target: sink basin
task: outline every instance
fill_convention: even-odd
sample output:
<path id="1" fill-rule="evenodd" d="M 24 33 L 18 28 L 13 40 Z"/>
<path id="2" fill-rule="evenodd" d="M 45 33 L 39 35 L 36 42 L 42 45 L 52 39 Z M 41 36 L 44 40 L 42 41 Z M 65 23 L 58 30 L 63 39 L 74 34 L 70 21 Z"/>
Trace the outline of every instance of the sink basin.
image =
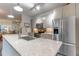
<path id="1" fill-rule="evenodd" d="M 20 38 L 24 39 L 28 41 L 36 39 L 35 38 L 30 36 L 27 36 L 23 37 Z"/>

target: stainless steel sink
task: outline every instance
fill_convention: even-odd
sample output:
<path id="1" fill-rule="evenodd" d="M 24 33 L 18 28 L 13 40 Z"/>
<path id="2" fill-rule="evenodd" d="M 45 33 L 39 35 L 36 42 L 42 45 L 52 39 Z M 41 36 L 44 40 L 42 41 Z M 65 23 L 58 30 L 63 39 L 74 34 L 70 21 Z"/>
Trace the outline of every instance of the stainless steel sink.
<path id="1" fill-rule="evenodd" d="M 27 36 L 23 37 L 20 38 L 24 39 L 28 41 L 36 39 L 35 38 L 30 36 Z"/>

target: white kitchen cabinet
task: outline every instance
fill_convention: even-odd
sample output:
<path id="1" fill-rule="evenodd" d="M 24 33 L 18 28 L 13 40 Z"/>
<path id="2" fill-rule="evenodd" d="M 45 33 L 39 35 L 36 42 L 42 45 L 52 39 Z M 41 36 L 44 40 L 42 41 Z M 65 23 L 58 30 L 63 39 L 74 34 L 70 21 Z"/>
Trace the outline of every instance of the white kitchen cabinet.
<path id="1" fill-rule="evenodd" d="M 79 57 L 79 3 L 76 3 L 76 48 L 77 54 Z"/>
<path id="2" fill-rule="evenodd" d="M 75 44 L 77 44 L 76 39 L 76 29 L 77 31 L 76 26 L 77 26 L 76 23 L 75 8 L 75 4 L 73 3 L 66 5 L 63 7 L 63 12 L 62 16 L 63 14 L 62 21 L 63 19 L 62 24 L 62 40 L 63 44 L 62 47 L 61 47 L 59 52 L 63 55 L 70 56 L 76 56 L 77 55 L 76 48 L 77 45 Z M 79 22 L 78 21 L 78 23 L 79 23 Z"/>
<path id="3" fill-rule="evenodd" d="M 61 19 L 62 17 L 62 7 L 58 7 L 60 8 L 57 8 L 53 10 L 50 12 L 49 13 L 47 16 L 43 16 L 47 19 L 43 20 L 44 28 L 52 28 L 52 20 L 55 19 Z"/>
<path id="4" fill-rule="evenodd" d="M 51 39 L 52 39 L 52 34 L 50 33 L 42 33 L 41 36 L 42 38 Z"/>
<path id="5" fill-rule="evenodd" d="M 76 56 L 76 46 L 72 44 L 64 43 L 63 43 L 60 49 L 60 53 L 63 55 L 70 56 Z"/>
<path id="6" fill-rule="evenodd" d="M 2 52 L 2 56 L 20 56 L 20 54 L 8 43 L 4 38 L 3 43 Z"/>
<path id="7" fill-rule="evenodd" d="M 62 18 L 62 7 L 60 7 L 55 9 L 52 11 L 56 14 L 54 14 L 54 19 L 58 19 Z M 53 16 L 52 15 L 52 17 L 53 17 Z"/>
<path id="8" fill-rule="evenodd" d="M 71 16 L 69 17 L 64 17 L 63 20 L 63 42 L 67 43 L 71 43 L 75 44 L 76 43 L 75 36 L 76 38 L 75 33 L 76 33 L 75 30 L 76 25 L 75 27 L 76 22 L 75 24 L 76 20 L 75 22 L 75 16 Z"/>
<path id="9" fill-rule="evenodd" d="M 72 4 L 65 5 L 63 8 L 63 19 L 62 17 L 63 23 L 63 43 L 62 47 L 61 47 L 59 52 L 64 55 L 71 56 L 79 56 L 79 3 L 75 4 L 76 3 L 70 3 Z M 65 43 L 66 43 L 66 44 L 65 45 Z"/>
<path id="10" fill-rule="evenodd" d="M 58 7 L 60 8 L 57 8 L 48 12 L 43 15 L 43 13 L 40 17 L 36 17 L 38 18 L 32 20 L 33 24 L 31 25 L 35 28 L 36 27 L 36 23 L 42 21 L 41 22 L 43 23 L 45 29 L 46 28 L 52 28 L 52 20 L 55 19 L 61 19 L 62 17 L 62 7 Z M 44 17 L 45 17 L 45 19 L 41 19 Z M 40 18 L 40 21 L 39 20 Z"/>
<path id="11" fill-rule="evenodd" d="M 77 44 L 76 39 L 76 34 L 75 36 L 76 33 L 75 26 L 76 28 L 75 21 L 76 23 L 75 19 L 76 21 L 75 16 L 71 16 L 69 17 L 63 17 L 62 20 L 63 18 L 63 23 L 62 36 L 62 40 L 63 44 L 61 48 L 60 47 L 60 52 L 62 55 L 71 56 L 76 56 L 76 42 Z"/>
<path id="12" fill-rule="evenodd" d="M 75 3 L 70 3 L 72 4 L 65 5 L 63 8 L 63 17 L 75 16 Z"/>
<path id="13" fill-rule="evenodd" d="M 79 3 L 76 3 L 76 17 L 79 17 Z"/>

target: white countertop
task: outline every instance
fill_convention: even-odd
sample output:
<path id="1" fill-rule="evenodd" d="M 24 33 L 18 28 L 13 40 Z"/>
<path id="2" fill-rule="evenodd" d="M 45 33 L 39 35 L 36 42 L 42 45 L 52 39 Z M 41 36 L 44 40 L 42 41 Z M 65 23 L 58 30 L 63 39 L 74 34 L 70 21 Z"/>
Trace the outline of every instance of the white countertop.
<path id="1" fill-rule="evenodd" d="M 18 35 L 16 34 L 9 34 L 7 35 L 3 35 L 3 36 L 14 49 L 22 56 L 52 56 L 56 55 L 56 54 L 58 51 L 62 43 L 63 42 L 51 40 L 50 39 L 38 38 L 34 40 L 27 41 L 23 39 L 18 39 Z"/>

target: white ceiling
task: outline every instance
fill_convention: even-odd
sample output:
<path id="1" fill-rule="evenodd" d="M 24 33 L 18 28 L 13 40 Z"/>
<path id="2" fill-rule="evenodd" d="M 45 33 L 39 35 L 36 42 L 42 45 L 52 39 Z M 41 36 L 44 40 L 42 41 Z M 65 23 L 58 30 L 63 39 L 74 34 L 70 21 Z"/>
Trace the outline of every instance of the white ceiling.
<path id="1" fill-rule="evenodd" d="M 25 14 L 29 16 L 34 16 L 45 12 L 58 7 L 61 6 L 65 5 L 67 3 L 41 3 L 41 5 L 42 5 L 40 10 L 35 11 L 29 8 L 26 4 L 26 3 L 23 4 L 22 2 L 20 5 L 23 9 L 24 11 L 19 13 L 19 12 L 16 11 L 12 8 L 18 4 L 16 3 L 0 3 L 0 18 L 7 18 L 8 13 L 9 14 L 12 14 L 16 17 L 21 14 Z M 32 5 L 31 7 L 33 7 Z"/>

